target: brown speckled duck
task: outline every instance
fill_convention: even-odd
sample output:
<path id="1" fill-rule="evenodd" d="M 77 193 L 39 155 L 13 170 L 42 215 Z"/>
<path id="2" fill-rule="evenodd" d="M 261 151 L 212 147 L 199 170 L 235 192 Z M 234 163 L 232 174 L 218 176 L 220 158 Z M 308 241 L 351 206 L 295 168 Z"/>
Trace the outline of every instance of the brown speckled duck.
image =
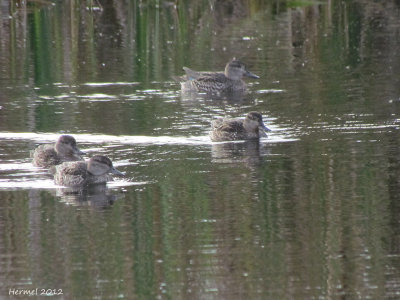
<path id="1" fill-rule="evenodd" d="M 215 142 L 228 141 L 241 140 L 258 139 L 261 137 L 266 136 L 266 131 L 271 131 L 264 124 L 262 119 L 262 115 L 258 112 L 251 112 L 243 119 L 226 119 L 220 118 L 212 121 L 212 129 L 210 135 L 211 140 Z"/>
<path id="2" fill-rule="evenodd" d="M 35 150 L 31 152 L 31 156 L 33 160 L 33 165 L 39 167 L 48 167 L 60 164 L 67 161 L 79 161 L 84 159 L 80 156 L 86 154 L 78 149 L 75 138 L 69 135 L 61 135 L 55 144 L 47 144 L 38 146 Z"/>
<path id="3" fill-rule="evenodd" d="M 187 75 L 181 78 L 186 81 L 180 83 L 182 91 L 192 91 L 210 93 L 244 92 L 246 89 L 246 83 L 242 79 L 243 77 L 258 78 L 260 77 L 252 73 L 247 70 L 245 64 L 238 60 L 234 59 L 226 65 L 224 72 L 200 72 L 194 71 L 186 67 L 182 67 Z"/>
<path id="4" fill-rule="evenodd" d="M 54 174 L 54 180 L 56 184 L 69 187 L 83 187 L 92 184 L 103 184 L 108 181 L 112 181 L 113 179 L 110 173 L 120 176 L 124 176 L 124 174 L 114 168 L 110 159 L 105 156 L 97 155 L 92 157 L 87 161 L 65 162 L 56 166 L 51 170 Z"/>

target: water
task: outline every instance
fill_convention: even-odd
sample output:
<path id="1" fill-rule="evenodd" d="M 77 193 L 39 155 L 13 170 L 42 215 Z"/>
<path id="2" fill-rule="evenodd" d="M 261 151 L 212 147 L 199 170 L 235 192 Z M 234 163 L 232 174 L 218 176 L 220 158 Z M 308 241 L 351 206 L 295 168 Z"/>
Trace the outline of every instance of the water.
<path id="1" fill-rule="evenodd" d="M 400 104 L 399 7 L 395 0 L 382 3 L 366 1 L 288 2 L 274 1 L 188 1 L 184 3 L 120 1 L 62 1 L 53 3 L 29 2 L 1 2 L 0 54 L 0 298 L 17 298 L 15 291 L 55 292 L 57 299 L 244 299 L 396 299 L 400 293 L 400 196 Z M 47 171 L 32 166 L 28 153 L 39 144 L 54 142 L 63 133 L 72 134 L 88 157 L 97 154 L 107 155 L 126 176 L 102 186 L 83 190 L 73 190 L 55 185 Z M 211 98 L 206 95 L 183 95 L 174 77 L 182 75 L 182 65 L 199 70 L 222 70 L 231 57 L 240 57 L 260 79 L 248 81 L 249 93 L 235 98 Z M 260 111 L 272 133 L 258 142 L 212 143 L 208 136 L 211 120 L 219 116 L 242 117 L 252 110 Z"/>

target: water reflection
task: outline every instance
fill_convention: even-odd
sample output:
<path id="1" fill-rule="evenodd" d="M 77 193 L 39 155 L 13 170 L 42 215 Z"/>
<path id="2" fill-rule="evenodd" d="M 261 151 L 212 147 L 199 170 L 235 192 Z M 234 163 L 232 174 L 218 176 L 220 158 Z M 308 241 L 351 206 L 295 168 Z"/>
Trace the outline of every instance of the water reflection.
<path id="1" fill-rule="evenodd" d="M 112 205 L 119 199 L 123 198 L 123 194 L 116 194 L 116 192 L 109 189 L 106 184 L 97 184 L 91 185 L 81 188 L 60 188 L 56 189 L 55 195 L 61 198 L 61 201 L 65 203 L 70 205 L 83 206 L 89 206 L 95 208 L 106 208 Z"/>
<path id="2" fill-rule="evenodd" d="M 262 160 L 262 157 L 268 155 L 269 152 L 267 144 L 262 144 L 257 140 L 248 140 L 250 141 L 240 142 L 217 143 L 213 143 L 211 153 L 213 163 L 243 163 L 249 167 L 255 167 L 259 166 Z"/>
<path id="3" fill-rule="evenodd" d="M 399 1 L 241 1 L 179 1 L 175 3 L 132 1 L 66 1 L 47 3 L 40 1 L 2 1 L 0 28 L 0 247 L 0 298 L 8 298 L 8 288 L 54 287 L 64 289 L 65 298 L 222 299 L 396 298 L 400 293 L 399 258 L 399 104 Z M 86 152 L 106 154 L 127 173 L 129 180 L 112 182 L 96 190 L 70 191 L 58 188 L 43 170 L 32 168 L 28 151 L 41 143 L 54 141 L 61 133 L 73 133 Z M 249 83 L 249 93 L 235 97 L 214 98 L 181 94 L 179 85 L 171 79 L 182 74 L 182 66 L 187 65 L 196 70 L 219 70 L 234 56 L 245 61 L 260 79 Z M 273 132 L 259 143 L 211 143 L 208 136 L 211 120 L 219 116 L 241 116 L 254 109 L 266 115 Z"/>
<path id="4" fill-rule="evenodd" d="M 211 100 L 222 101 L 226 101 L 231 104 L 240 104 L 252 101 L 252 97 L 249 97 L 247 91 L 240 91 L 233 93 L 203 93 L 195 91 L 186 90 L 181 91 L 182 100 L 187 103 L 191 101 L 195 103 L 202 100 L 205 101 Z"/>

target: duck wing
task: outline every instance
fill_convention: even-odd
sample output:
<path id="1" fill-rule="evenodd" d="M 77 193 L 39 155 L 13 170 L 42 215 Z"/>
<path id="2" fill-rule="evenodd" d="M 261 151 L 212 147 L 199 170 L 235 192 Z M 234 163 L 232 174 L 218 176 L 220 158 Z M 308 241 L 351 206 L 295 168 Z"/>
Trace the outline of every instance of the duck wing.
<path id="1" fill-rule="evenodd" d="M 84 162 L 65 162 L 55 167 L 55 172 L 54 177 L 55 183 L 59 185 L 70 186 L 79 186 L 84 184 L 86 180 L 87 176 L 87 164 Z"/>
<path id="2" fill-rule="evenodd" d="M 61 160 L 54 148 L 54 144 L 46 144 L 38 146 L 31 154 L 32 159 L 33 157 L 33 165 L 39 167 L 48 167 L 54 165 L 60 164 Z"/>
<path id="3" fill-rule="evenodd" d="M 200 77 L 201 76 L 201 72 L 199 72 L 189 69 L 191 68 L 183 67 L 184 72 L 185 70 L 186 76 L 186 80 L 194 80 Z"/>
<path id="4" fill-rule="evenodd" d="M 208 77 L 216 79 L 221 78 L 226 78 L 223 72 L 216 72 L 200 71 L 196 71 L 186 67 L 183 67 L 184 72 L 185 70 L 186 76 L 187 77 L 183 76 L 187 80 L 197 80 L 200 78 L 206 78 Z"/>
<path id="5" fill-rule="evenodd" d="M 66 175 L 71 175 L 73 176 L 82 175 L 86 176 L 87 172 L 87 165 L 86 163 L 82 161 L 83 162 L 66 162 L 62 164 L 58 167 L 56 168 L 62 169 L 63 173 Z"/>
<path id="6" fill-rule="evenodd" d="M 212 122 L 212 130 L 210 133 L 211 140 L 215 142 L 226 141 L 230 141 L 244 139 L 246 136 L 246 132 L 242 120 L 232 119 L 217 119 Z"/>
<path id="7" fill-rule="evenodd" d="M 221 73 L 204 73 L 203 75 L 192 81 L 192 84 L 200 91 L 212 92 L 213 91 L 222 91 L 228 88 L 229 87 L 229 83 L 225 75 Z"/>
<path id="8" fill-rule="evenodd" d="M 218 130 L 228 132 L 233 132 L 240 133 L 245 132 L 244 125 L 243 127 L 243 123 L 241 120 L 237 120 L 231 119 L 233 120 L 223 120 L 217 129 Z"/>

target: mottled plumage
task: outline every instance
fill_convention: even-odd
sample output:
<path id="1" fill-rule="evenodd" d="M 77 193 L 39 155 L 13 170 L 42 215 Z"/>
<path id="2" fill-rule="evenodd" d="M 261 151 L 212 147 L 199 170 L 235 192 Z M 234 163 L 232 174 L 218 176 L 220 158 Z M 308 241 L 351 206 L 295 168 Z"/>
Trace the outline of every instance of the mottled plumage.
<path id="1" fill-rule="evenodd" d="M 211 93 L 218 93 L 241 92 L 246 91 L 246 85 L 242 78 L 245 77 L 258 78 L 260 77 L 248 71 L 243 63 L 234 59 L 226 65 L 224 73 L 220 72 L 197 72 L 186 67 L 182 67 L 187 75 L 182 77 L 183 82 L 181 82 L 182 91 L 191 91 Z"/>
<path id="2" fill-rule="evenodd" d="M 47 144 L 38 146 L 35 150 L 31 152 L 31 156 L 33 160 L 33 165 L 39 167 L 48 167 L 60 164 L 67 161 L 78 161 L 82 160 L 81 155 L 84 155 L 85 153 L 79 150 L 77 147 L 75 138 L 69 135 L 62 135 L 55 144 Z"/>
<path id="3" fill-rule="evenodd" d="M 56 184 L 71 187 L 82 187 L 86 185 L 93 184 L 105 183 L 108 181 L 113 181 L 112 176 L 108 173 L 112 173 L 120 176 L 124 176 L 121 172 L 114 168 L 111 161 L 107 156 L 94 156 L 85 162 L 81 161 L 75 162 L 65 162 L 59 165 L 55 166 L 52 170 L 54 174 L 54 179 Z"/>
<path id="4" fill-rule="evenodd" d="M 253 139 L 257 139 L 261 137 L 266 136 L 265 131 L 270 131 L 264 124 L 262 120 L 262 115 L 257 112 L 249 112 L 245 119 L 225 119 L 221 118 L 211 121 L 212 129 L 210 133 L 210 137 L 212 141 L 216 142 L 223 141 L 244 140 Z"/>

